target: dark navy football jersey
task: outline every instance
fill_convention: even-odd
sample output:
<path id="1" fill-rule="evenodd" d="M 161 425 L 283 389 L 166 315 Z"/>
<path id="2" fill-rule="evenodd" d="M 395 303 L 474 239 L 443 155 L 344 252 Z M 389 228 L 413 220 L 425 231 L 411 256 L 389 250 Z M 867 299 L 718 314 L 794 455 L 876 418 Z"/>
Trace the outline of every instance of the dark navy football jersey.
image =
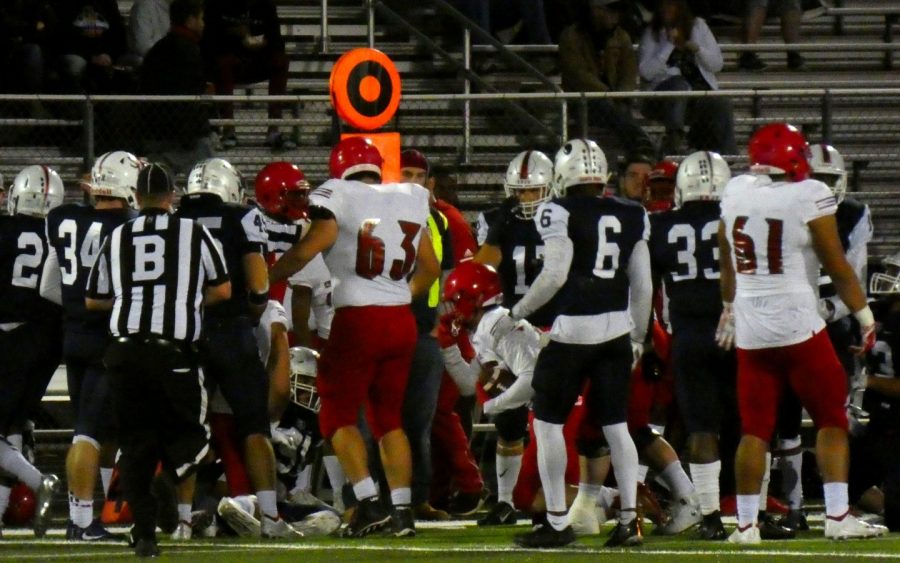
<path id="1" fill-rule="evenodd" d="M 48 249 L 46 241 L 45 219 L 21 215 L 0 216 L 0 275 L 3 279 L 0 283 L 0 323 L 6 323 L 45 320 L 48 315 L 58 315 L 58 307 L 40 297 L 40 280 Z"/>
<path id="2" fill-rule="evenodd" d="M 900 313 L 894 313 L 885 318 L 877 318 L 882 322 L 881 327 L 878 331 L 876 343 L 866 357 L 866 364 L 869 373 L 878 377 L 895 378 L 900 374 L 900 367 L 897 363 L 900 358 Z M 894 429 L 900 428 L 900 399 L 889 397 L 871 389 L 867 389 L 864 394 L 862 408 L 870 414 L 869 428 Z"/>
<path id="3" fill-rule="evenodd" d="M 851 240 L 851 235 L 862 220 L 868 222 L 864 227 L 868 229 L 868 235 L 864 241 L 866 244 L 871 237 L 872 228 L 870 215 L 867 211 L 866 205 L 852 198 L 845 198 L 838 206 L 835 216 L 839 235 L 845 254 L 850 250 Z M 837 295 L 836 290 L 829 276 L 822 271 L 820 275 L 819 293 L 821 298 L 829 298 Z M 859 233 L 865 237 L 867 233 Z"/>
<path id="4" fill-rule="evenodd" d="M 638 203 L 616 197 L 598 197 L 586 195 L 572 195 L 555 199 L 541 207 L 535 220 L 545 241 L 554 236 L 567 236 L 573 243 L 573 257 L 566 282 L 557 294 L 556 311 L 558 315 L 575 316 L 587 316 L 627 310 L 629 306 L 629 281 L 627 269 L 633 250 L 639 241 L 646 240 L 649 235 L 649 223 L 644 208 Z"/>
<path id="5" fill-rule="evenodd" d="M 97 326 L 102 330 L 107 330 L 109 314 L 105 312 L 85 312 L 85 290 L 89 274 L 106 236 L 118 226 L 136 216 L 132 209 L 111 209 L 99 210 L 83 204 L 67 204 L 53 209 L 47 216 L 47 236 L 51 252 L 55 253 L 60 272 L 62 301 L 67 321 L 84 321 Z"/>
<path id="6" fill-rule="evenodd" d="M 544 245 L 533 220 L 516 217 L 512 208 L 501 208 L 493 218 L 485 243 L 500 249 L 502 258 L 498 270 L 504 293 L 503 307 L 511 308 L 524 296 L 542 269 L 544 254 Z M 555 317 L 553 300 L 527 318 L 534 326 L 547 327 L 551 325 Z"/>
<path id="7" fill-rule="evenodd" d="M 267 241 L 265 226 L 263 217 L 257 208 L 244 205 L 223 202 L 218 197 L 207 194 L 193 194 L 182 197 L 176 216 L 193 219 L 207 228 L 222 250 L 231 279 L 232 287 L 232 298 L 226 302 L 206 308 L 206 317 L 226 317 L 249 314 L 248 294 L 245 281 L 243 259 L 246 254 L 257 253 L 265 257 Z"/>
<path id="8" fill-rule="evenodd" d="M 720 220 L 720 207 L 718 202 L 710 201 L 686 202 L 680 209 L 650 215 L 651 230 L 649 246 L 653 273 L 663 280 L 669 303 L 670 318 L 675 325 L 679 316 L 700 317 L 710 317 L 717 322 L 722 309 L 719 281 L 720 276 L 718 243 L 717 236 Z"/>

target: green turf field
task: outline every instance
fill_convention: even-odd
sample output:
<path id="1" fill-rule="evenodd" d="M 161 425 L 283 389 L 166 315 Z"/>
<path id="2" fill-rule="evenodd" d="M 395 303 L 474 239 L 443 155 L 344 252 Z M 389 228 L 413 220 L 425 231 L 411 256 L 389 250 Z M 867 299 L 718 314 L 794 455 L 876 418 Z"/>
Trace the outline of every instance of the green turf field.
<path id="1" fill-rule="evenodd" d="M 513 535 L 527 530 L 525 526 L 485 529 L 467 525 L 463 526 L 420 529 L 417 538 L 400 540 L 387 537 L 375 537 L 358 540 L 328 538 L 294 542 L 280 542 L 233 539 L 197 540 L 185 543 L 161 542 L 162 559 L 195 563 L 266 562 L 297 562 L 444 561 L 508 561 L 517 563 L 555 561 L 588 561 L 603 560 L 628 562 L 715 561 L 800 561 L 831 562 L 900 559 L 900 535 L 864 541 L 833 542 L 823 539 L 820 530 L 808 532 L 794 541 L 766 542 L 758 548 L 737 548 L 726 543 L 700 543 L 685 537 L 667 537 L 647 536 L 644 547 L 627 550 L 609 550 L 602 547 L 603 537 L 580 539 L 576 546 L 550 551 L 530 551 L 516 548 L 512 541 Z M 123 545 L 73 544 L 61 540 L 60 531 L 52 531 L 46 540 L 36 540 L 28 534 L 6 534 L 0 542 L 0 561 L 101 561 L 133 558 L 133 551 Z"/>

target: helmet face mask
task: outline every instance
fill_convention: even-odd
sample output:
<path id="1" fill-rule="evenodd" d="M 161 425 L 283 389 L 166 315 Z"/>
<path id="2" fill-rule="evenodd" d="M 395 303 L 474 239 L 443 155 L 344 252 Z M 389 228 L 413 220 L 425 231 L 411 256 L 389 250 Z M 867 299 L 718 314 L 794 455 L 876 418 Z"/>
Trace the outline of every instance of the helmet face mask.
<path id="1" fill-rule="evenodd" d="M 871 277 L 869 287 L 869 293 L 873 295 L 900 295 L 900 252 L 883 259 L 883 264 L 886 271 L 873 274 Z"/>
<path id="2" fill-rule="evenodd" d="M 523 219 L 532 219 L 540 206 L 551 198 L 551 185 L 553 181 L 553 164 L 543 152 L 529 150 L 520 153 L 512 159 L 507 169 L 504 186 L 504 190 L 507 197 L 517 197 L 518 203 L 515 214 Z"/>
<path id="3" fill-rule="evenodd" d="M 217 196 L 225 203 L 240 203 L 243 198 L 243 181 L 239 172 L 226 160 L 219 158 L 211 158 L 197 163 L 189 173 L 186 192 L 190 194 L 199 194 L 204 193 Z"/>
<path id="4" fill-rule="evenodd" d="M 125 151 L 112 151 L 100 156 L 95 162 L 91 172 L 91 195 L 95 197 L 105 197 L 123 199 L 131 208 L 137 208 L 136 192 L 137 176 L 144 164 L 136 156 Z"/>
<path id="5" fill-rule="evenodd" d="M 7 198 L 8 211 L 10 215 L 20 214 L 36 217 L 45 217 L 50 210 L 62 204 L 64 199 L 64 185 L 57 172 L 47 166 L 39 165 L 33 165 L 25 168 L 16 176 L 10 189 Z"/>
<path id="6" fill-rule="evenodd" d="M 564 144 L 555 155 L 554 164 L 554 183 L 553 188 L 556 195 L 560 197 L 565 196 L 569 187 L 579 185 L 598 184 L 602 186 L 608 182 L 608 170 L 607 161 L 604 153 L 594 141 L 585 139 L 572 139 Z"/>
<path id="7" fill-rule="evenodd" d="M 499 277 L 494 269 L 489 266 L 471 261 L 466 261 L 459 264 L 448 276 L 444 284 L 443 293 L 443 302 L 449 310 L 458 320 L 467 325 L 471 325 L 481 310 L 485 307 L 502 304 L 503 300 L 503 295 Z"/>
<path id="8" fill-rule="evenodd" d="M 731 172 L 727 163 L 718 153 L 707 151 L 698 151 L 690 155 L 683 160 L 678 169 L 676 184 L 675 202 L 678 207 L 689 201 L 719 201 L 725 186 L 731 178 Z"/>
<path id="9" fill-rule="evenodd" d="M 321 401 L 316 387 L 317 365 L 319 354 L 312 349 L 298 346 L 290 348 L 291 381 L 290 398 L 293 403 L 314 413 L 318 413 L 321 406 Z"/>
<path id="10" fill-rule="evenodd" d="M 264 167 L 258 174 L 254 182 L 255 196 L 258 204 L 270 215 L 294 221 L 305 218 L 308 210 L 308 197 L 310 190 L 310 186 L 303 173 L 297 166 L 287 162 L 273 162 Z"/>
<path id="11" fill-rule="evenodd" d="M 846 194 L 847 186 L 847 173 L 843 156 L 832 145 L 822 144 L 815 144 L 810 146 L 810 155 L 811 177 L 826 184 L 832 191 L 838 203 L 842 202 Z"/>

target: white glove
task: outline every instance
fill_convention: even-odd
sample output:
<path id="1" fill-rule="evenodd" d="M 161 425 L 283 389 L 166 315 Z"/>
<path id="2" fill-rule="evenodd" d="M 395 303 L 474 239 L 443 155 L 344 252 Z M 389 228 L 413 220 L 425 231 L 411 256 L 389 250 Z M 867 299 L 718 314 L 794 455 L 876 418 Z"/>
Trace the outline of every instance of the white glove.
<path id="1" fill-rule="evenodd" d="M 633 356 L 633 360 L 631 368 L 633 371 L 640 361 L 644 351 L 644 343 L 639 341 L 631 340 L 631 347 Z"/>
<path id="2" fill-rule="evenodd" d="M 491 399 L 482 404 L 482 409 L 485 415 L 492 416 L 500 412 L 496 407 L 496 401 L 493 399 Z"/>
<path id="3" fill-rule="evenodd" d="M 723 350 L 731 350 L 734 344 L 735 325 L 733 309 L 733 304 L 727 302 L 723 304 L 723 309 L 715 335 L 716 342 Z"/>

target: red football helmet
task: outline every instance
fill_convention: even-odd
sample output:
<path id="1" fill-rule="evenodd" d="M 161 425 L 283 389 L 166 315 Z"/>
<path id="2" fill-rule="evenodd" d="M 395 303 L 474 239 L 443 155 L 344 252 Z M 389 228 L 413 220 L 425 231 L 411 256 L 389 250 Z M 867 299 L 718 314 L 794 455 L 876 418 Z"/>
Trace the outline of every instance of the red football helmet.
<path id="1" fill-rule="evenodd" d="M 670 160 L 662 160 L 655 165 L 648 175 L 647 182 L 646 199 L 644 205 L 648 212 L 656 212 L 667 211 L 673 208 L 675 192 L 678 164 Z"/>
<path id="2" fill-rule="evenodd" d="M 795 127 L 786 123 L 772 123 L 764 126 L 755 132 L 749 141 L 748 152 L 752 171 L 763 174 L 784 174 L 792 181 L 800 181 L 809 177 L 810 171 L 809 160 L 810 156 L 809 145 L 803 134 Z"/>
<path id="3" fill-rule="evenodd" d="M 3 517 L 3 521 L 8 525 L 15 526 L 23 526 L 31 522 L 35 514 L 36 508 L 36 498 L 34 492 L 24 483 L 19 482 L 13 486 L 10 493 L 9 504 Z"/>
<path id="4" fill-rule="evenodd" d="M 502 303 L 503 295 L 499 276 L 492 267 L 469 260 L 462 262 L 448 275 L 443 288 L 443 300 L 448 306 L 456 317 L 463 321 L 471 321 L 479 308 Z"/>
<path id="5" fill-rule="evenodd" d="M 289 162 L 279 161 L 266 165 L 257 175 L 255 181 L 255 189 L 256 199 L 260 206 L 268 213 L 274 216 L 283 216 L 293 220 L 301 219 L 306 217 L 310 186 L 304 175 L 303 171 Z"/>
<path id="6" fill-rule="evenodd" d="M 329 162 L 329 167 L 331 178 L 344 179 L 348 176 L 361 172 L 370 172 L 376 174 L 380 177 L 383 163 L 383 159 L 377 148 L 367 139 L 360 137 L 350 137 L 341 140 L 332 150 Z"/>

